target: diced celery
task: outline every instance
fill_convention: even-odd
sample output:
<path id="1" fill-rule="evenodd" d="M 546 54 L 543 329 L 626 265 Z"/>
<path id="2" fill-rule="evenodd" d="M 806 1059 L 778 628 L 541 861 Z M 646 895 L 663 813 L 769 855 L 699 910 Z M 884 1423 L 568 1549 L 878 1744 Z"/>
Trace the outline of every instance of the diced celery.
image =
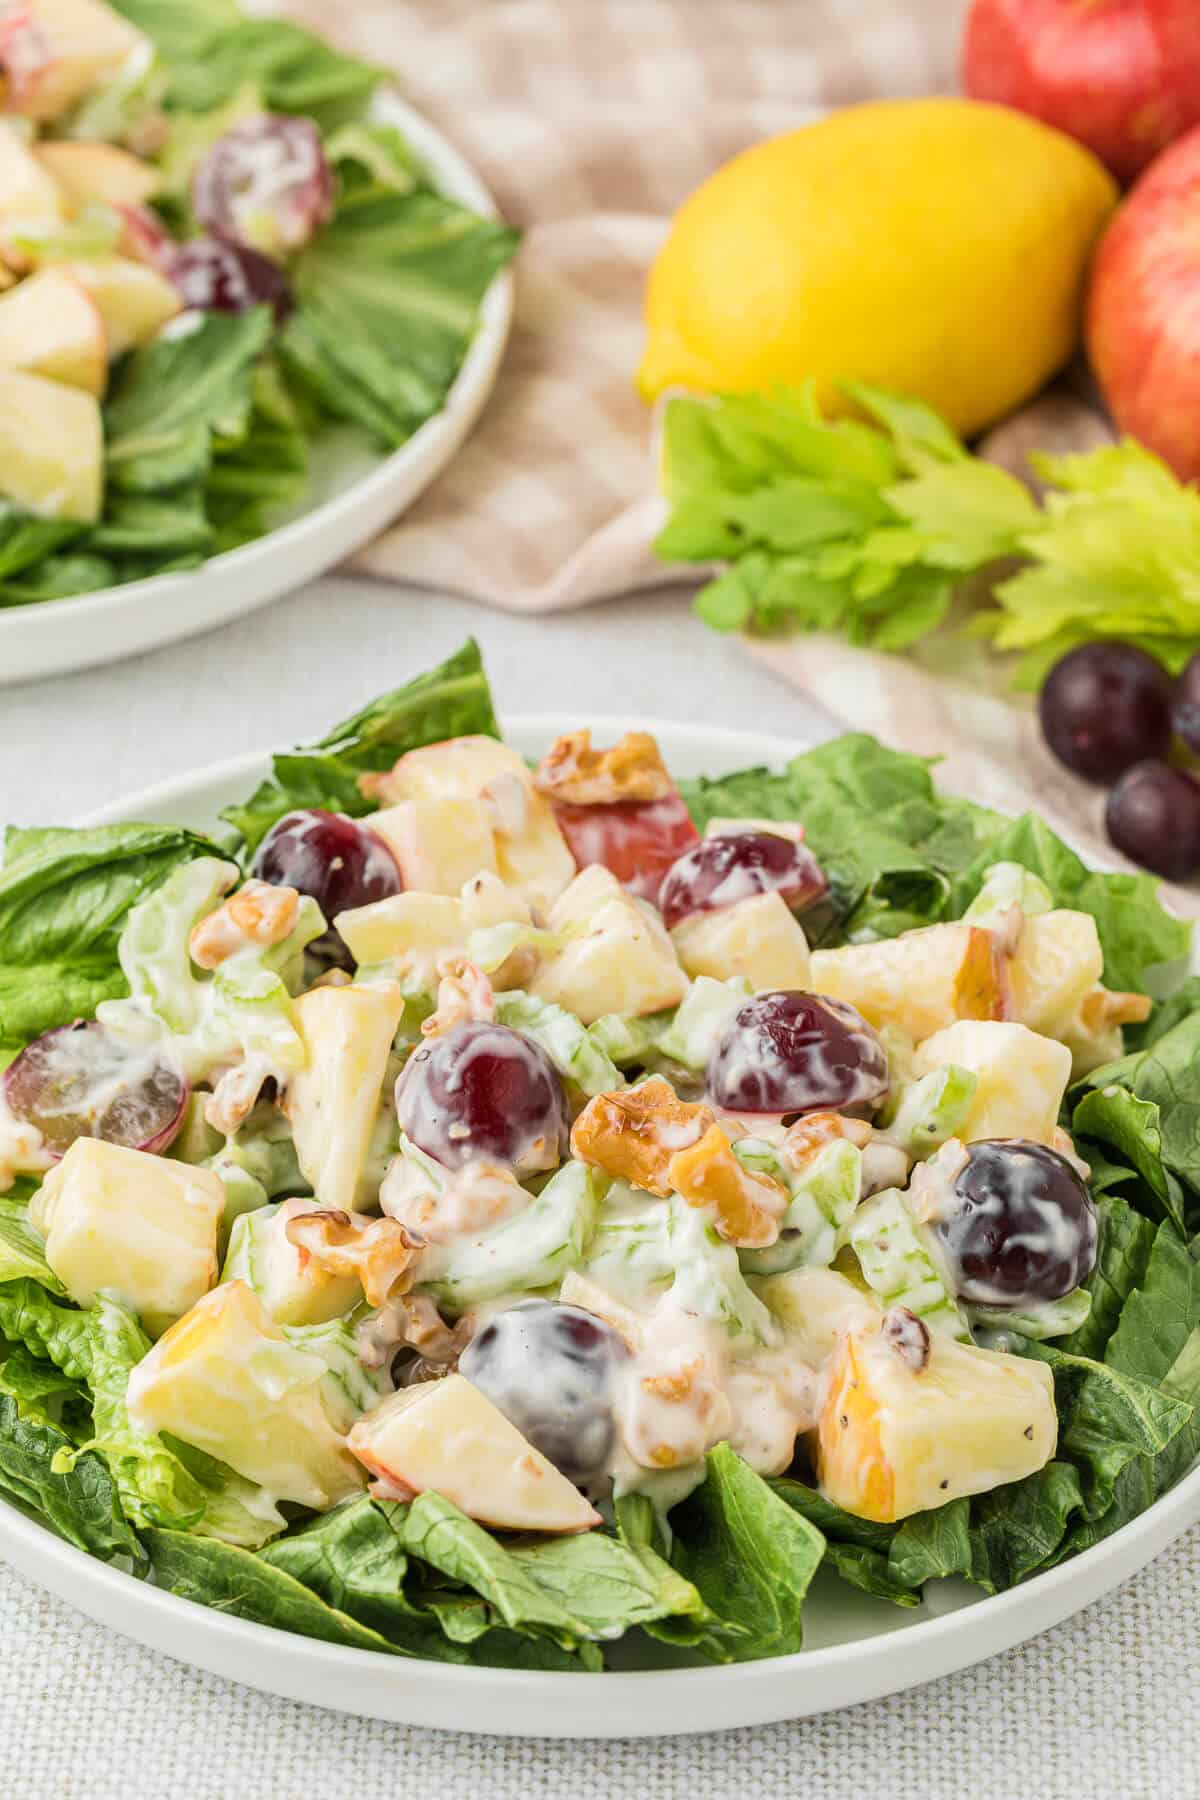
<path id="1" fill-rule="evenodd" d="M 967 1118 L 978 1086 L 978 1077 L 975 1072 L 954 1064 L 948 1064 L 900 1088 L 892 1117 L 881 1134 L 886 1141 L 904 1150 L 916 1160 L 922 1160 L 954 1136 Z"/>
<path id="2" fill-rule="evenodd" d="M 733 1339 L 771 1346 L 782 1342 L 782 1328 L 761 1299 L 748 1286 L 740 1268 L 737 1249 L 720 1239 L 704 1213 L 675 1196 L 670 1203 L 670 1243 L 676 1271 L 670 1297 L 685 1311 L 719 1324 Z"/>
<path id="3" fill-rule="evenodd" d="M 1012 1333 L 1039 1341 L 1069 1334 L 1080 1328 L 1091 1314 L 1092 1296 L 1086 1289 L 1078 1288 L 1060 1299 L 1026 1307 L 1006 1308 L 971 1304 L 966 1307 L 967 1317 L 972 1327 L 980 1331 Z"/>
<path id="4" fill-rule="evenodd" d="M 733 1015 L 752 994 L 751 982 L 742 976 L 720 981 L 705 975 L 694 980 L 670 1023 L 658 1038 L 656 1048 L 659 1055 L 692 1070 L 701 1070 L 706 1068 L 720 1035 Z"/>
<path id="5" fill-rule="evenodd" d="M 886 1306 L 903 1305 L 931 1328 L 968 1341 L 970 1335 L 964 1315 L 900 1189 L 890 1188 L 871 1198 L 856 1211 L 844 1236 L 856 1255 L 865 1278 Z"/>
<path id="6" fill-rule="evenodd" d="M 772 1176 L 786 1187 L 792 1197 L 780 1223 L 779 1237 L 774 1244 L 758 1250 L 743 1250 L 738 1255 L 744 1271 L 759 1275 L 780 1273 L 798 1267 L 829 1267 L 839 1249 L 840 1234 L 854 1213 L 862 1196 L 862 1152 L 847 1139 L 837 1139 L 824 1146 L 800 1171 L 789 1168 L 765 1140 L 750 1138 L 735 1141 L 732 1151 L 745 1168 Z"/>
<path id="7" fill-rule="evenodd" d="M 450 1311 L 459 1311 L 510 1292 L 536 1290 L 558 1284 L 566 1270 L 582 1263 L 595 1226 L 597 1209 L 608 1178 L 576 1161 L 562 1166 L 523 1211 L 470 1242 L 431 1246 L 422 1259 L 419 1284 Z"/>
<path id="8" fill-rule="evenodd" d="M 616 1089 L 626 1085 L 620 1071 L 578 1018 L 562 1007 L 519 990 L 513 990 L 496 995 L 496 1017 L 500 1023 L 525 1033 L 540 1045 L 561 1075 L 584 1095 L 591 1096 Z"/>
<path id="9" fill-rule="evenodd" d="M 962 917 L 967 922 L 986 925 L 1011 906 L 1018 905 L 1026 916 L 1042 914 L 1053 909 L 1055 903 L 1049 887 L 1033 872 L 1014 862 L 1000 862 L 990 866 L 985 872 L 983 884 Z"/>

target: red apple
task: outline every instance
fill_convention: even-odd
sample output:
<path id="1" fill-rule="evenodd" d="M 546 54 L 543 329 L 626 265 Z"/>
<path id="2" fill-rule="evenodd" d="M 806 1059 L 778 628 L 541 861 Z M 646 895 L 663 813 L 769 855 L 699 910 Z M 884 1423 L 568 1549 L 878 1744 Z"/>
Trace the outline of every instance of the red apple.
<path id="1" fill-rule="evenodd" d="M 1102 237 L 1094 262 L 1086 308 L 1085 337 L 1092 368 L 1116 425 L 1163 458 L 1182 480 L 1200 479 L 1200 201 L 1200 131 L 1197 127 L 1166 150 L 1133 188 Z"/>
<path id="2" fill-rule="evenodd" d="M 1200 119 L 1200 7 L 1195 0 L 975 0 L 967 25 L 963 56 L 963 87 L 972 98 L 1006 104 L 1031 114 L 1088 146 L 1123 183 L 1134 179 L 1161 150 Z"/>

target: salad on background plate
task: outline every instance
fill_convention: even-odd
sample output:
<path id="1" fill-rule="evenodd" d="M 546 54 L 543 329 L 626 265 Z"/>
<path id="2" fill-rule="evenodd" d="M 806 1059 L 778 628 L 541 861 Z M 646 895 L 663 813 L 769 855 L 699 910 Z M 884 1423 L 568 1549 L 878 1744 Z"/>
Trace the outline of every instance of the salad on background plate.
<path id="1" fill-rule="evenodd" d="M 751 1661 L 800 1649 L 805 1595 L 818 1569 L 903 1608 L 947 1575 L 996 1593 L 1103 1539 L 1151 1505 L 1195 1460 L 1200 1416 L 1200 1169 L 1193 1073 L 1200 1048 L 1200 982 L 1151 1000 L 1190 941 L 1144 876 L 1092 873 L 1033 816 L 1014 821 L 938 792 L 925 762 L 852 734 L 769 769 L 677 782 L 648 730 L 596 746 L 585 728 L 557 739 L 534 767 L 502 741 L 475 645 L 289 754 L 206 835 L 161 823 L 9 830 L 0 877 L 0 1493 L 78 1547 L 187 1598 L 329 1642 L 464 1665 L 596 1671 L 654 1641 L 658 1660 Z"/>
<path id="2" fill-rule="evenodd" d="M 302 504 L 326 462 L 352 440 L 379 457 L 397 449 L 443 407 L 472 340 L 485 290 L 514 252 L 517 234 L 439 193 L 403 134 L 371 105 L 383 95 L 386 72 L 340 53 L 287 21 L 249 18 L 229 0 L 8 0 L 0 23 L 0 607 L 64 598 L 188 569 L 262 536 Z"/>

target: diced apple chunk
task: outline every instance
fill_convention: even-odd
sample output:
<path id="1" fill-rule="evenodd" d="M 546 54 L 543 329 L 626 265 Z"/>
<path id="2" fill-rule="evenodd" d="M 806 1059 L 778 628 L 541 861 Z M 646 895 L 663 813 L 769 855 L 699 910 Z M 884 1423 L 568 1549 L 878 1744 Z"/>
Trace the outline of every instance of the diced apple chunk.
<path id="1" fill-rule="evenodd" d="M 58 269 L 48 268 L 31 276 L 0 298 L 0 367 L 24 371 L 79 388 L 99 398 L 107 382 L 108 348 L 106 333 L 98 306 L 78 282 Z"/>
<path id="2" fill-rule="evenodd" d="M 465 956 L 468 936 L 475 930 L 506 923 L 529 926 L 532 920 L 528 904 L 493 875 L 484 872 L 465 884 L 460 898 L 409 891 L 338 915 L 335 924 L 357 964 L 389 964 L 405 987 L 434 994 L 438 985 L 440 964 L 448 958 Z"/>
<path id="3" fill-rule="evenodd" d="M 961 1021 L 918 1044 L 914 1061 L 918 1076 L 951 1064 L 973 1071 L 979 1077 L 970 1110 L 955 1135 L 964 1142 L 1000 1137 L 1018 1137 L 1048 1145 L 1052 1143 L 1064 1092 L 1071 1075 L 1070 1049 L 1017 1023 L 993 1021 Z"/>
<path id="4" fill-rule="evenodd" d="M 354 1212 L 375 1199 L 365 1180 L 372 1133 L 376 1122 L 390 1053 L 404 1007 L 404 995 L 395 983 L 314 988 L 294 1001 L 294 1018 L 306 1051 L 306 1066 L 288 1081 L 282 1107 L 291 1121 L 298 1163 L 323 1207 Z"/>
<path id="5" fill-rule="evenodd" d="M 109 356 L 114 358 L 155 338 L 162 327 L 182 310 L 182 298 L 175 286 L 149 264 L 113 254 L 55 265 L 83 285 L 98 306 L 108 338 Z"/>
<path id="6" fill-rule="evenodd" d="M 18 0 L 0 22 L 0 47 L 7 78 L 7 105 L 14 111 L 40 121 L 56 120 L 117 71 L 133 52 L 146 45 L 146 38 L 102 0 Z"/>
<path id="7" fill-rule="evenodd" d="M 755 992 L 779 989 L 809 989 L 811 978 L 810 954 L 804 930 L 777 891 L 746 898 L 717 911 L 692 915 L 673 928 L 670 934 L 682 966 L 690 977 L 709 976 L 721 981 L 740 976 L 749 980 Z"/>
<path id="8" fill-rule="evenodd" d="M 531 772 L 518 752 L 494 739 L 479 735 L 452 739 L 409 752 L 388 773 L 373 779 L 372 788 L 386 802 L 472 800 L 482 803 L 492 824 L 495 864 L 501 879 L 541 910 L 547 909 L 572 879 L 576 864 L 557 824 L 551 803 L 534 788 Z"/>
<path id="9" fill-rule="evenodd" d="M 11 125 L 0 121 L 0 222 L 6 226 L 25 220 L 47 221 L 63 218 L 66 208 L 66 197 L 59 183 L 47 167 L 42 165 Z"/>
<path id="10" fill-rule="evenodd" d="M 919 928 L 892 939 L 813 952 L 810 979 L 815 992 L 853 1004 L 874 1028 L 895 1027 L 918 1041 L 961 1019 L 984 1020 L 1004 1017 L 1004 981 L 1002 960 L 995 934 L 981 927 L 957 923 Z"/>
<path id="11" fill-rule="evenodd" d="M 388 845 L 398 865 L 405 890 L 438 895 L 458 896 L 464 883 L 483 871 L 498 872 L 493 824 L 482 801 L 471 798 L 448 798 L 437 800 L 422 798 L 398 803 L 371 816 L 370 828 Z"/>
<path id="12" fill-rule="evenodd" d="M 1054 1454 L 1058 1434 L 1051 1370 L 1042 1363 L 961 1343 L 945 1335 L 890 1338 L 887 1319 L 879 1329 L 851 1332 L 841 1340 L 828 1371 L 826 1397 L 817 1429 L 819 1482 L 824 1497 L 856 1516 L 886 1524 L 1025 1477 L 1044 1466 Z"/>
<path id="13" fill-rule="evenodd" d="M 162 178 L 154 167 L 129 151 L 108 143 L 70 140 L 46 140 L 34 146 L 34 154 L 76 204 L 97 203 L 113 207 L 141 205 L 158 193 Z"/>
<path id="14" fill-rule="evenodd" d="M 687 980 L 661 918 L 652 907 L 629 896 L 609 870 L 594 865 L 578 875 L 550 911 L 550 930 L 561 932 L 575 927 L 562 946 L 545 957 L 528 985 L 531 993 L 566 1008 L 588 1025 L 607 1013 L 645 1015 L 678 1005 L 687 991 Z"/>
<path id="15" fill-rule="evenodd" d="M 1078 1008 L 1082 998 L 1100 982 L 1105 961 L 1095 920 L 1088 913 L 1060 909 L 1025 918 L 1008 971 L 1011 1016 L 1044 1035 L 1059 1037 Z"/>
<path id="16" fill-rule="evenodd" d="M 46 1238 L 46 1260 L 78 1304 L 88 1307 L 100 1292 L 113 1294 L 136 1313 L 152 1336 L 164 1330 L 206 1294 L 216 1279 L 218 1230 L 225 1207 L 225 1187 L 214 1172 L 98 1139 L 79 1138 L 47 1176 L 30 1204 L 31 1221 Z"/>
<path id="17" fill-rule="evenodd" d="M 349 1435 L 348 1446 L 387 1491 L 415 1494 L 434 1489 L 474 1519 L 498 1529 L 572 1533 L 588 1530 L 601 1522 L 598 1514 L 567 1478 L 549 1462 L 485 1396 L 464 1377 L 456 1373 L 435 1383 L 420 1384 L 397 1392 L 355 1423 Z"/>
<path id="18" fill-rule="evenodd" d="M 128 1412 L 136 1427 L 153 1432 L 166 1431 L 225 1463 L 274 1498 L 324 1511 L 364 1486 L 361 1470 L 329 1418 L 321 1392 L 327 1368 L 322 1359 L 290 1343 L 246 1283 L 234 1280 L 215 1288 L 178 1321 L 133 1371 L 127 1391 Z"/>
<path id="19" fill-rule="evenodd" d="M 39 517 L 92 524 L 100 515 L 103 481 L 103 433 L 99 405 L 93 395 L 37 375 L 0 368 L 0 495 Z"/>

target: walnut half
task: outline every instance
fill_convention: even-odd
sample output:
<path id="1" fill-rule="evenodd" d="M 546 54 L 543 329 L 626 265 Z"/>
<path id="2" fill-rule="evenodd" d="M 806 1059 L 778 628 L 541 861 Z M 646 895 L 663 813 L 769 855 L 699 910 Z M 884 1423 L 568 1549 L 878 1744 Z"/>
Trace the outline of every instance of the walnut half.
<path id="1" fill-rule="evenodd" d="M 553 801 L 574 805 L 598 805 L 625 802 L 655 802 L 666 798 L 675 791 L 655 737 L 645 732 L 628 732 L 614 747 L 593 751 L 590 731 L 585 729 L 559 738 L 540 763 L 534 775 L 534 786 Z"/>

